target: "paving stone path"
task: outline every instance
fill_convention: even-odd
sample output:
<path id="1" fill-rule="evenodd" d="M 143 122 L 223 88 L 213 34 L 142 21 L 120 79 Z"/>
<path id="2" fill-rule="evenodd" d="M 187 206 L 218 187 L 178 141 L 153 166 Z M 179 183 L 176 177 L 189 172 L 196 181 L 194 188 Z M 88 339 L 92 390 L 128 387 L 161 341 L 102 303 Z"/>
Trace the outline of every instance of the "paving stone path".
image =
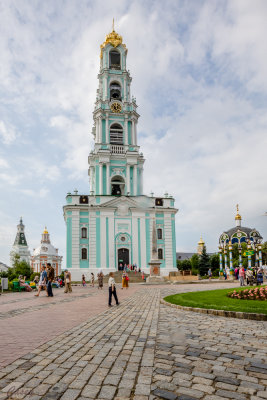
<path id="1" fill-rule="evenodd" d="M 36 400 L 43 399 L 82 400 L 99 399 L 136 400 L 175 399 L 179 400 L 202 399 L 212 400 L 223 399 L 250 399 L 254 400 L 267 399 L 267 322 L 240 320 L 187 312 L 171 308 L 159 303 L 163 296 L 183 290 L 183 287 L 143 287 L 119 305 L 92 317 L 85 322 L 63 333 L 0 370 L 0 399 L 19 399 Z M 199 285 L 188 290 L 202 290 L 207 288 Z"/>

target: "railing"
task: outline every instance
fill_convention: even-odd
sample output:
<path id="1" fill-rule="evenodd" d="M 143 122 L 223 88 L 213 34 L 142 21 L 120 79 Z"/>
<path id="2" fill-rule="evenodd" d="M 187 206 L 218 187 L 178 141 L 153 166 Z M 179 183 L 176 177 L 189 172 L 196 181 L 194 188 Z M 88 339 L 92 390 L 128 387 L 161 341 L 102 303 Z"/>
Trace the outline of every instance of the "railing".
<path id="1" fill-rule="evenodd" d="M 125 153 L 124 146 L 120 145 L 111 145 L 111 153 L 119 154 L 123 154 Z"/>

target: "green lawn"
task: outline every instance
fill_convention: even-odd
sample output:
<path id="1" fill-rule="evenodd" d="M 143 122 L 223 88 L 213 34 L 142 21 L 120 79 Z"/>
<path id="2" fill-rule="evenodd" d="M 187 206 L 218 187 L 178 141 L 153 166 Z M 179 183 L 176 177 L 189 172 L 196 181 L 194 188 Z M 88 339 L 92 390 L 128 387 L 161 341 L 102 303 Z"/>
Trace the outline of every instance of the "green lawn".
<path id="1" fill-rule="evenodd" d="M 164 300 L 173 304 L 189 307 L 212 309 L 243 312 L 267 314 L 267 301 L 253 300 L 243 300 L 233 299 L 226 296 L 228 292 L 238 291 L 243 288 L 234 288 L 232 289 L 225 289 L 213 290 L 197 292 L 191 292 L 178 294 L 165 297 Z M 245 287 L 246 289 L 251 287 Z"/>

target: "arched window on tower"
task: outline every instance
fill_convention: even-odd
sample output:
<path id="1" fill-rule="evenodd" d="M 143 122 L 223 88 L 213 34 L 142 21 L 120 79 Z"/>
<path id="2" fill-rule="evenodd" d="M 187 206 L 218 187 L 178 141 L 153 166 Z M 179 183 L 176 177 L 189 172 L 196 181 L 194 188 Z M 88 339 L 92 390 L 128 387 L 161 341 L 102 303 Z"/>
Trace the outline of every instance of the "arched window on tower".
<path id="1" fill-rule="evenodd" d="M 83 238 L 87 238 L 87 228 L 83 227 L 81 230 L 81 237 Z"/>
<path id="2" fill-rule="evenodd" d="M 109 68 L 114 69 L 120 69 L 120 54 L 119 52 L 115 50 L 111 50 L 109 54 Z"/>
<path id="3" fill-rule="evenodd" d="M 122 127 L 118 124 L 112 124 L 110 128 L 110 144 L 119 145 L 123 145 L 123 131 Z"/>
<path id="4" fill-rule="evenodd" d="M 80 257 L 84 260 L 88 259 L 87 258 L 87 249 L 86 248 L 82 248 L 81 252 L 81 256 L 83 257 Z"/>
<path id="5" fill-rule="evenodd" d="M 110 100 L 120 100 L 121 102 L 121 88 L 120 84 L 116 82 L 112 82 L 110 85 Z"/>
<path id="6" fill-rule="evenodd" d="M 159 260 L 163 259 L 163 250 L 164 249 L 160 248 L 158 250 L 158 258 Z"/>
<path id="7" fill-rule="evenodd" d="M 162 233 L 162 229 L 160 227 L 158 230 L 157 228 L 157 233 L 158 239 L 162 239 L 163 237 Z"/>

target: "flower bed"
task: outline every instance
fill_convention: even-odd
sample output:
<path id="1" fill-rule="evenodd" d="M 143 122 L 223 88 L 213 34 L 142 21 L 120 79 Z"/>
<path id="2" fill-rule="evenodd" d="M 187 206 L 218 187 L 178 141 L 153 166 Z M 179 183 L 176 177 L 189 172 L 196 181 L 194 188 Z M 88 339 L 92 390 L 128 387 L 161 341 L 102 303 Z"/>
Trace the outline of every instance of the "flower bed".
<path id="1" fill-rule="evenodd" d="M 262 287 L 264 286 L 260 287 L 259 289 L 259 287 L 248 289 L 241 290 L 237 291 L 235 290 L 232 292 L 227 293 L 227 296 L 234 299 L 249 300 L 258 300 L 267 301 L 267 288 L 266 286 Z"/>

